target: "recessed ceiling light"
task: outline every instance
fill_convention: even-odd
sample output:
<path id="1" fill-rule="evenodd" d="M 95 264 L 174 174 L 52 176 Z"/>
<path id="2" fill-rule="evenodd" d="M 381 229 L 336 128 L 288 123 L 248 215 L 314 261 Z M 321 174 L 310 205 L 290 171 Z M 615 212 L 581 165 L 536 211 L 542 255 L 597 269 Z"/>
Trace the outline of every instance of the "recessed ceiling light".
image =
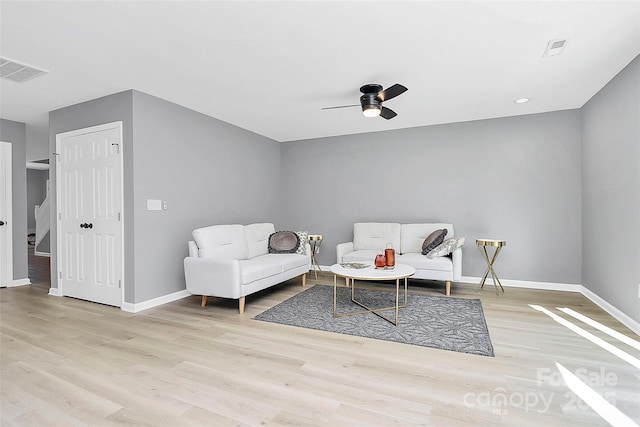
<path id="1" fill-rule="evenodd" d="M 528 102 L 530 100 L 527 98 L 519 98 L 514 101 L 515 103 L 520 104 Z"/>

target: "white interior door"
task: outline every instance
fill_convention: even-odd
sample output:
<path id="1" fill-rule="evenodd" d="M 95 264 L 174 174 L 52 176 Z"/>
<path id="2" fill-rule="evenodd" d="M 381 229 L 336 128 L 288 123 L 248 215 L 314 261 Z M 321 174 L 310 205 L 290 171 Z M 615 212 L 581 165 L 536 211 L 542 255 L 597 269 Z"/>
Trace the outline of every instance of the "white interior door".
<path id="1" fill-rule="evenodd" d="M 122 208 L 122 123 L 118 122 L 56 135 L 57 173 L 58 283 L 61 294 L 118 307 L 122 305 L 123 231 L 121 214 Z"/>
<path id="2" fill-rule="evenodd" d="M 13 281 L 12 224 L 12 149 L 11 143 L 5 142 L 0 142 L 0 287 L 5 287 L 11 285 Z"/>

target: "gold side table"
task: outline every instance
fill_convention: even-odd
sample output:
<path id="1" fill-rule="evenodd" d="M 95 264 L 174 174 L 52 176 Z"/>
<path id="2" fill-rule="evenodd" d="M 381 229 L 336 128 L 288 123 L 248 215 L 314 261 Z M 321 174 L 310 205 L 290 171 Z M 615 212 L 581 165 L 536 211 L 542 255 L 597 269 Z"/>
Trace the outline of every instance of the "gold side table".
<path id="1" fill-rule="evenodd" d="M 309 235 L 308 237 L 311 250 L 311 262 L 315 277 L 317 281 L 317 272 L 321 270 L 316 260 L 316 256 L 319 252 L 323 237 L 322 235 Z"/>
<path id="2" fill-rule="evenodd" d="M 503 293 L 504 289 L 493 267 L 496 259 L 503 246 L 506 246 L 506 240 L 478 239 L 476 239 L 476 243 L 487 264 L 487 268 L 477 289 L 478 291 L 482 289 L 484 285 L 489 273 L 491 273 L 496 291 L 496 294 L 499 295 L 498 284 Z M 495 251 L 490 259 L 487 249 L 487 247 L 494 247 Z"/>

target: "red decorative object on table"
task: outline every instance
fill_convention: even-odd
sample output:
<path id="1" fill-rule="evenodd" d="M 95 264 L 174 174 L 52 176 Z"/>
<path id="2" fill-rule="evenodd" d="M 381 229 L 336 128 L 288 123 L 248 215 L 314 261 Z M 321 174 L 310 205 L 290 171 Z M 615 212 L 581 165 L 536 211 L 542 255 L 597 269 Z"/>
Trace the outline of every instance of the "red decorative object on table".
<path id="1" fill-rule="evenodd" d="M 386 267 L 394 267 L 395 265 L 395 252 L 393 248 L 387 247 L 385 250 Z"/>
<path id="2" fill-rule="evenodd" d="M 376 255 L 375 262 L 375 267 L 378 268 L 382 268 L 386 266 L 386 260 L 385 255 L 381 253 L 381 254 Z"/>

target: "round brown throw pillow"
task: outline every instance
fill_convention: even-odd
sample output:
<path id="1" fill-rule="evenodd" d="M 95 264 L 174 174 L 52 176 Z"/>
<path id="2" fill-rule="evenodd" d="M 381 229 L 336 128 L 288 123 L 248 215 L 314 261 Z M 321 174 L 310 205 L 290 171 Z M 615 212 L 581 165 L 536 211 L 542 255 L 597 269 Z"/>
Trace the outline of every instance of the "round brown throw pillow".
<path id="1" fill-rule="evenodd" d="M 268 248 L 269 253 L 295 253 L 298 248 L 300 243 L 300 239 L 297 233 L 290 231 L 279 231 L 269 235 Z"/>

